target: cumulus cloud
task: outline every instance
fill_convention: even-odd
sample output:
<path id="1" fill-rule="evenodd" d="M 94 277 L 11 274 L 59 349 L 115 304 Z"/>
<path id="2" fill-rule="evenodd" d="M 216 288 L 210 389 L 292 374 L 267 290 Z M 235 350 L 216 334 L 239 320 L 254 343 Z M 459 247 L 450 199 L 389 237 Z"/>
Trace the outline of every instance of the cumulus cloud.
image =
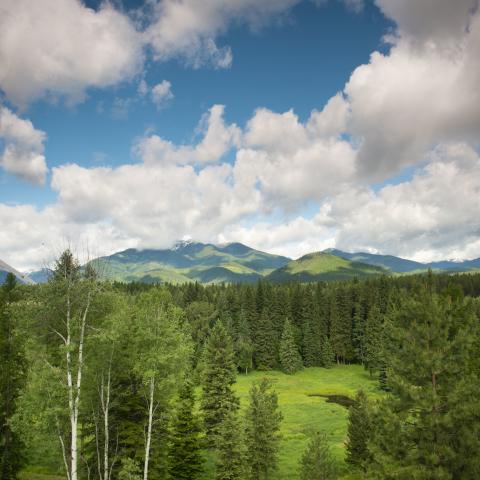
<path id="1" fill-rule="evenodd" d="M 44 0 L 40 1 L 20 0 L 2 0 L 0 7 L 0 87 L 5 93 L 9 100 L 22 107 L 30 101 L 48 94 L 54 96 L 66 96 L 71 103 L 82 99 L 87 87 L 106 87 L 131 78 L 140 71 L 143 61 L 142 42 L 141 37 L 127 17 L 113 8 L 109 2 L 104 2 L 98 12 L 88 8 L 78 0 Z"/>
<path id="2" fill-rule="evenodd" d="M 150 135 L 139 139 L 133 148 L 134 154 L 141 158 L 145 163 L 152 164 L 193 164 L 197 163 L 202 164 L 217 162 L 233 147 L 238 144 L 240 136 L 240 130 L 235 124 L 227 125 L 224 120 L 224 113 L 225 107 L 222 105 L 214 105 L 202 118 L 197 129 L 203 136 L 201 140 L 195 145 L 176 145 L 169 141 L 157 135 Z"/>
<path id="3" fill-rule="evenodd" d="M 388 54 L 373 52 L 369 64 L 358 67 L 353 73 L 344 90 L 351 109 L 351 115 L 348 131 L 362 142 L 359 154 L 359 172 L 369 179 L 384 179 L 408 165 L 419 163 L 427 151 L 440 142 L 451 141 L 477 141 L 480 130 L 480 91 L 478 87 L 480 80 L 480 13 L 470 7 L 476 2 L 469 1 L 451 2 L 447 0 L 419 2 L 394 2 L 387 0 L 379 0 L 380 6 L 398 22 L 398 36 Z M 455 42 L 445 49 L 442 35 L 445 30 Z"/>
<path id="4" fill-rule="evenodd" d="M 3 151 L 0 156 L 0 164 L 6 171 L 15 175 L 34 184 L 44 184 L 47 171 L 47 167 L 44 154 L 44 143 L 46 136 L 44 132 L 36 129 L 30 121 L 20 118 L 7 108 L 0 105 L 0 139 L 4 145 Z"/>
<path id="5" fill-rule="evenodd" d="M 342 96 L 338 95 L 329 102 L 321 112 L 314 111 L 306 122 L 302 123 L 292 110 L 281 114 L 265 109 L 258 109 L 247 124 L 243 139 L 242 148 L 237 153 L 235 169 L 238 178 L 253 176 L 261 189 L 266 208 L 280 207 L 288 211 L 297 209 L 310 201 L 319 201 L 326 196 L 342 190 L 350 182 L 354 180 L 356 156 L 356 151 L 353 145 L 339 136 L 348 116 L 348 109 Z"/>
<path id="6" fill-rule="evenodd" d="M 151 96 L 152 96 L 152 100 L 155 105 L 159 109 L 163 108 L 169 101 L 173 99 L 174 96 L 171 89 L 171 84 L 168 80 L 164 80 L 152 87 Z"/>
<path id="7" fill-rule="evenodd" d="M 204 0 L 200 9 L 196 0 L 164 0 L 154 3 L 154 14 L 155 20 L 145 32 L 145 39 L 152 45 L 157 59 L 164 60 L 176 57 L 181 57 L 190 65 L 196 68 L 206 64 L 210 64 L 218 68 L 228 68 L 232 61 L 232 52 L 228 46 L 218 46 L 215 39 L 219 35 L 225 32 L 228 26 L 234 22 L 248 24 L 252 29 L 257 29 L 272 19 L 286 12 L 300 0 L 263 0 L 259 2 L 255 0 Z"/>
<path id="8" fill-rule="evenodd" d="M 337 225 L 336 245 L 349 250 L 373 250 L 390 253 L 425 261 L 446 258 L 471 258 L 480 254 L 480 205 L 478 201 L 480 194 L 480 158 L 477 152 L 469 146 L 462 144 L 440 144 L 430 155 L 430 162 L 409 181 L 383 187 L 377 193 L 368 188 L 359 188 L 347 191 L 337 196 L 330 204 L 329 216 Z"/>

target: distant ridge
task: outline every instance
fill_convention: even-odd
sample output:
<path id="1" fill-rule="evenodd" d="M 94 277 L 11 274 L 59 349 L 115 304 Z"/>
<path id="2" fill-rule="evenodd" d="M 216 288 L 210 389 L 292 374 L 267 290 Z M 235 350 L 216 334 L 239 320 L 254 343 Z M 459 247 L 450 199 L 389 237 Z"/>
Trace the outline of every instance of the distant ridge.
<path id="1" fill-rule="evenodd" d="M 417 262 L 390 255 L 373 254 L 365 252 L 350 253 L 335 249 L 328 249 L 323 251 L 332 255 L 350 260 L 362 262 L 371 265 L 379 266 L 385 268 L 394 273 L 412 273 L 424 271 L 430 269 L 439 271 L 464 272 L 480 269 L 480 258 L 462 261 L 454 261 L 450 260 L 426 263 Z"/>
<path id="2" fill-rule="evenodd" d="M 316 252 L 302 256 L 298 260 L 293 260 L 283 267 L 276 270 L 267 276 L 266 279 L 276 283 L 280 283 L 296 281 L 305 282 L 323 281 L 346 280 L 356 277 L 358 278 L 370 276 L 376 276 L 389 273 L 389 271 L 382 267 L 349 260 L 332 254 L 328 252 Z"/>
<path id="3" fill-rule="evenodd" d="M 36 283 L 31 279 L 30 279 L 28 275 L 23 274 L 9 265 L 5 261 L 0 260 L 0 284 L 3 284 L 6 278 L 8 273 L 14 274 L 17 279 L 20 283 L 27 284 L 31 285 Z"/>
<path id="4" fill-rule="evenodd" d="M 436 271 L 453 273 L 480 270 L 480 258 L 459 262 L 450 260 L 428 263 L 422 263 L 390 255 L 383 255 L 364 252 L 347 252 L 336 249 L 330 249 L 305 255 L 296 260 L 260 251 L 238 242 L 217 245 L 184 240 L 176 243 L 169 249 L 129 249 L 93 260 L 92 264 L 108 279 L 126 282 L 163 283 L 167 282 L 174 283 L 198 282 L 206 284 L 213 283 L 254 283 L 262 279 L 274 282 L 300 281 L 305 282 L 343 280 L 386 274 L 408 274 L 425 272 L 430 268 Z M 25 276 L 18 272 L 20 280 L 23 278 L 39 283 L 47 281 L 51 273 L 48 269 L 43 269 Z"/>

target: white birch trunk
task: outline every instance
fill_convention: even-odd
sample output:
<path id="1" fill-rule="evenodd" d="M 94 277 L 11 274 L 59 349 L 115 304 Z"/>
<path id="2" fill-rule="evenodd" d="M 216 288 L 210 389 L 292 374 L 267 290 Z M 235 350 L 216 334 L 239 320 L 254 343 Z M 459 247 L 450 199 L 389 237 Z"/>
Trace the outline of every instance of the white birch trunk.
<path id="1" fill-rule="evenodd" d="M 143 480 L 148 480 L 148 472 L 150 452 L 152 431 L 153 420 L 154 406 L 153 408 L 154 402 L 155 382 L 155 378 L 153 375 L 150 380 L 149 410 L 148 424 L 147 431 L 146 443 L 144 465 L 144 471 Z"/>

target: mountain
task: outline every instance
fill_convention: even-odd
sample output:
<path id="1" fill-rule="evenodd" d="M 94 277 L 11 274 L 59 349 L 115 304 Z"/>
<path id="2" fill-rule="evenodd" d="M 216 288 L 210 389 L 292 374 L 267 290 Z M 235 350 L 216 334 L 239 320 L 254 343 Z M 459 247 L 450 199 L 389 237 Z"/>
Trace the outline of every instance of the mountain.
<path id="1" fill-rule="evenodd" d="M 382 267 L 349 260 L 326 252 L 316 252 L 304 256 L 296 260 L 289 261 L 289 263 L 266 276 L 267 280 L 278 283 L 294 281 L 306 282 L 317 281 L 346 280 L 356 277 L 362 277 L 385 274 L 390 272 Z"/>
<path id="2" fill-rule="evenodd" d="M 423 263 L 405 259 L 390 255 L 386 255 L 374 254 L 363 252 L 350 253 L 335 249 L 328 249 L 323 252 L 349 260 L 382 267 L 394 273 L 414 273 L 428 270 L 429 269 L 440 271 L 463 272 L 480 269 L 480 258 L 472 260 L 460 261 L 443 261 L 427 263 Z"/>
<path id="3" fill-rule="evenodd" d="M 0 260 L 0 284 L 3 284 L 6 278 L 8 273 L 13 273 L 16 277 L 19 282 L 23 284 L 34 284 L 35 282 L 31 279 L 27 275 L 23 274 L 6 263 Z"/>
<path id="4" fill-rule="evenodd" d="M 427 267 L 422 263 L 413 261 L 390 255 L 386 255 L 372 254 L 364 252 L 350 253 L 335 249 L 328 249 L 323 251 L 332 255 L 356 262 L 360 262 L 385 268 L 393 272 L 400 273 L 407 273 L 426 269 Z"/>
<path id="5" fill-rule="evenodd" d="M 232 243 L 225 245 L 204 244 L 196 242 L 185 241 L 177 242 L 172 249 L 150 249 L 144 250 L 130 249 L 97 259 L 93 261 L 96 268 L 108 278 L 123 281 L 162 282 L 182 283 L 192 281 L 197 281 L 202 283 L 235 282 L 254 282 L 289 262 L 289 258 L 259 251 L 239 243 Z"/>

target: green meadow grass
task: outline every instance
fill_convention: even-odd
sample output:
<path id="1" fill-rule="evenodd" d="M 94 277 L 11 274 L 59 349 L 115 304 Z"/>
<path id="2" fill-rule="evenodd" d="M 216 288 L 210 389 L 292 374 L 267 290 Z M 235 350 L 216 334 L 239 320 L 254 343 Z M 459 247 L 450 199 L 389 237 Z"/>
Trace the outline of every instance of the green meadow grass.
<path id="1" fill-rule="evenodd" d="M 296 480 L 298 476 L 298 467 L 299 461 L 308 443 L 310 434 L 315 431 L 321 431 L 325 433 L 330 444 L 332 452 L 338 462 L 344 480 L 353 480 L 357 478 L 354 474 L 350 474 L 344 462 L 348 415 L 348 409 L 338 404 L 327 402 L 327 399 L 316 395 L 341 395 L 353 398 L 358 390 L 362 389 L 370 396 L 376 396 L 380 394 L 377 386 L 378 382 L 370 377 L 360 365 L 340 365 L 330 369 L 318 368 L 308 368 L 294 375 L 287 375 L 279 371 L 253 372 L 247 375 L 239 375 L 235 389 L 240 398 L 242 413 L 247 408 L 249 391 L 253 382 L 265 377 L 270 379 L 278 396 L 280 409 L 283 415 L 281 430 L 282 437 L 279 456 L 279 469 L 271 475 L 270 480 Z M 208 458 L 205 479 L 213 478 L 213 460 Z"/>

